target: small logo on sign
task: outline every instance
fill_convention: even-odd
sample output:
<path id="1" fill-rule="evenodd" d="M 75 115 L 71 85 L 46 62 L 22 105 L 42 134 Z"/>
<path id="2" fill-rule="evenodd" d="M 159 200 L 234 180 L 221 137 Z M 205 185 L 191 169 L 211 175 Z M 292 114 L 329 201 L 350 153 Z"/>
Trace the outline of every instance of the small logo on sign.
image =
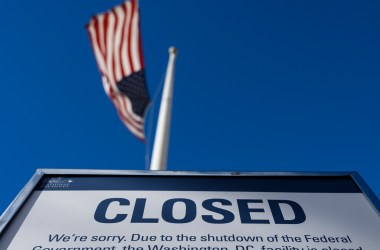
<path id="1" fill-rule="evenodd" d="M 57 178 L 50 177 L 45 179 L 44 180 L 42 184 L 42 188 L 69 188 L 70 184 L 74 181 L 72 179 L 59 177 Z"/>

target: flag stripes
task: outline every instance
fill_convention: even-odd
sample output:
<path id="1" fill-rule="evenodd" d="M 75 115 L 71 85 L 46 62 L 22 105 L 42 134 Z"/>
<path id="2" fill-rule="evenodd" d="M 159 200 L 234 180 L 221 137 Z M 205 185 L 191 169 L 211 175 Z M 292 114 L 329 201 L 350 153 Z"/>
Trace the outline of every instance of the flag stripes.
<path id="1" fill-rule="evenodd" d="M 137 0 L 131 0 L 113 8 L 109 11 L 92 17 L 87 27 L 89 35 L 99 69 L 102 76 L 102 81 L 105 91 L 115 106 L 118 114 L 125 126 L 136 136 L 140 139 L 144 141 L 144 115 L 146 108 L 150 101 L 148 92 L 146 87 L 144 65 L 140 29 L 138 4 Z M 120 87 L 122 82 L 123 88 Z M 138 77 L 134 76 L 138 73 Z"/>

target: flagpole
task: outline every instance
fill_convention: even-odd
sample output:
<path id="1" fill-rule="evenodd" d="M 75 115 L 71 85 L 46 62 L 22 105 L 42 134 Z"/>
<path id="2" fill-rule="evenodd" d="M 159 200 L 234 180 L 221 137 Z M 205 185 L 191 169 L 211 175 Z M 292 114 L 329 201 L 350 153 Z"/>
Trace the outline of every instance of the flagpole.
<path id="1" fill-rule="evenodd" d="M 150 170 L 166 170 L 168 150 L 170 130 L 171 113 L 172 105 L 173 94 L 174 80 L 175 64 L 176 58 L 178 51 L 175 47 L 169 47 L 169 59 L 166 74 L 164 87 L 161 102 L 154 143 L 150 168 Z"/>

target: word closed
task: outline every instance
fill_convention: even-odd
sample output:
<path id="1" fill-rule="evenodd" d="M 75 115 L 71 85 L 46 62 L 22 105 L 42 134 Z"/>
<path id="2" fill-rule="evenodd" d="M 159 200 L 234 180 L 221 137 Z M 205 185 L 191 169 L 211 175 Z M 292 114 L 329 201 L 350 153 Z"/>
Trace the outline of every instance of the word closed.
<path id="1" fill-rule="evenodd" d="M 128 218 L 130 223 L 158 223 L 161 221 L 177 224 L 189 223 L 197 219 L 199 219 L 207 223 L 216 224 L 224 224 L 233 222 L 238 218 L 242 224 L 270 224 L 272 219 L 275 224 L 302 224 L 306 219 L 305 212 L 297 202 L 289 200 L 266 200 L 268 205 L 266 210 L 262 199 L 236 199 L 233 204 L 230 200 L 224 199 L 205 199 L 202 203 L 197 205 L 195 201 L 185 198 L 177 198 L 169 199 L 160 204 L 149 204 L 153 205 L 156 216 L 146 216 L 146 211 L 147 198 L 136 198 L 133 207 L 129 199 L 123 198 L 109 198 L 100 202 L 95 211 L 94 218 L 97 222 L 104 223 L 119 223 L 124 221 Z M 181 207 L 180 213 L 178 213 L 179 207 Z M 152 212 L 152 205 L 149 211 Z M 235 206 L 238 209 L 231 209 Z"/>

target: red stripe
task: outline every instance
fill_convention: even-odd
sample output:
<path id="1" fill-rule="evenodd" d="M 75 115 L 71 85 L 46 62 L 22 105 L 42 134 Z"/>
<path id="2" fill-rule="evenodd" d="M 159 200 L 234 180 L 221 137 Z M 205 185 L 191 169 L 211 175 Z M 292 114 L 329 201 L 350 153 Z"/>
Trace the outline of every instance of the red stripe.
<path id="1" fill-rule="evenodd" d="M 122 30 L 121 37 L 122 40 L 120 44 L 119 52 L 120 56 L 119 58 L 120 62 L 120 66 L 122 75 L 124 77 L 126 73 L 124 70 L 122 59 L 122 50 L 123 44 L 122 42 L 124 39 L 125 33 L 125 29 L 127 17 L 127 11 L 125 3 L 121 5 L 124 15 Z"/>
<path id="2" fill-rule="evenodd" d="M 115 55 L 114 57 L 114 52 L 116 49 L 116 31 L 118 22 L 118 18 L 115 10 L 113 7 L 112 12 L 115 17 L 114 30 L 112 41 L 113 41 L 113 49 L 111 51 L 112 64 L 113 74 L 113 79 L 114 77 L 116 84 L 118 80 L 117 78 L 116 69 L 116 67 L 115 66 L 117 62 L 115 61 L 116 59 Z"/>
<path id="3" fill-rule="evenodd" d="M 141 30 L 140 22 L 138 22 L 139 38 L 139 57 L 140 61 L 141 69 L 144 69 L 144 61 L 142 49 L 142 45 Z M 138 5 L 137 8 L 137 10 L 140 14 L 139 10 Z"/>
<path id="4" fill-rule="evenodd" d="M 104 49 L 104 55 L 106 64 L 107 66 L 107 47 L 108 49 L 107 42 L 107 37 L 108 25 L 109 13 L 105 13 L 104 15 L 103 26 L 103 33 L 104 33 L 102 38 L 104 43 L 105 48 Z"/>
<path id="5" fill-rule="evenodd" d="M 108 33 L 110 29 L 109 28 L 109 18 L 110 14 L 108 12 L 104 14 L 103 27 L 103 38 L 102 36 L 104 43 L 104 54 L 105 60 L 104 58 L 106 69 L 106 75 L 107 80 L 111 87 L 112 89 L 112 84 L 110 83 L 115 83 L 114 78 L 112 78 L 112 72 L 109 72 L 108 65 L 109 67 L 108 63 L 109 63 L 107 59 L 108 55 L 108 46 L 109 46 L 107 42 Z"/>
<path id="6" fill-rule="evenodd" d="M 132 11 L 129 25 L 128 38 L 127 37 L 128 43 L 128 55 L 129 61 L 131 68 L 131 72 L 134 73 L 134 67 L 132 57 L 131 46 L 131 42 L 132 22 L 135 12 L 135 8 L 136 4 L 135 0 L 132 0 L 131 2 L 132 8 L 131 6 Z"/>
<path id="7" fill-rule="evenodd" d="M 101 45 L 101 39 L 99 29 L 99 22 L 98 17 L 95 17 L 93 18 L 94 22 L 94 27 L 96 35 L 97 42 L 99 50 L 105 59 L 105 51 L 102 50 Z"/>
<path id="8" fill-rule="evenodd" d="M 109 23 L 110 25 L 111 12 L 109 12 L 105 14 L 105 18 L 104 22 L 105 30 L 104 36 L 106 52 L 106 57 L 107 73 L 109 82 L 112 88 L 116 83 L 116 79 L 114 73 L 114 68 L 113 61 L 114 63 L 113 57 L 114 37 L 111 37 L 110 41 L 110 45 L 108 42 L 108 37 L 114 29 L 114 27 L 110 27 Z M 110 59 L 110 61 L 108 61 L 108 56 Z"/>
<path id="9" fill-rule="evenodd" d="M 86 25 L 86 29 L 89 37 L 90 39 L 91 45 L 95 53 L 95 46 L 98 47 L 95 40 L 92 37 L 90 30 L 90 28 L 94 27 L 93 23 L 95 22 L 91 22 L 96 20 L 97 19 L 93 18 L 92 19 L 89 24 Z M 104 74 L 104 73 L 101 68 L 99 62 L 97 62 L 98 70 L 99 70 L 102 75 Z M 96 56 L 95 54 L 95 57 L 96 61 L 97 61 Z"/>
<path id="10" fill-rule="evenodd" d="M 95 53 L 95 41 L 93 40 L 90 32 L 90 28 L 93 27 L 92 21 L 96 19 L 94 18 L 92 18 L 88 24 L 86 26 L 87 33 L 89 37 L 91 44 L 92 47 Z M 100 67 L 99 68 L 100 70 Z"/>

